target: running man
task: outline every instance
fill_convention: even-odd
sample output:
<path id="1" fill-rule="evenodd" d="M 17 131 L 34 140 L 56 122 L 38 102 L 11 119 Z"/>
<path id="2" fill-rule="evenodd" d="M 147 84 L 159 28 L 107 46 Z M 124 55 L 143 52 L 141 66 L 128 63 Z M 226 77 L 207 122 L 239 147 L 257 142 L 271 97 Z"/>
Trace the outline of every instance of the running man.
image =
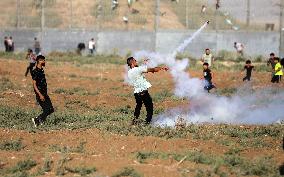
<path id="1" fill-rule="evenodd" d="M 243 44 L 238 42 L 234 42 L 234 47 L 239 55 L 242 56 L 244 56 L 244 51 L 243 53 L 244 47 L 244 45 Z"/>
<path id="2" fill-rule="evenodd" d="M 36 99 L 39 104 L 41 107 L 43 112 L 37 117 L 32 119 L 33 122 L 35 127 L 39 126 L 39 125 L 44 123 L 48 115 L 52 114 L 54 111 L 51 101 L 47 93 L 47 85 L 44 70 L 43 68 L 45 67 L 45 57 L 41 55 L 38 55 L 36 59 L 36 68 L 32 71 L 33 87 L 36 95 Z"/>
<path id="3" fill-rule="evenodd" d="M 210 90 L 214 88 L 216 89 L 216 86 L 212 83 L 213 75 L 213 74 L 209 68 L 209 64 L 208 63 L 204 63 L 203 66 L 203 75 L 205 82 L 204 90 L 205 89 L 209 94 L 210 92 Z"/>
<path id="4" fill-rule="evenodd" d="M 274 58 L 275 65 L 274 72 L 274 76 L 272 78 L 271 82 L 274 83 L 279 83 L 281 80 L 281 78 L 283 74 L 282 67 L 280 63 L 280 59 L 277 57 Z"/>
<path id="5" fill-rule="evenodd" d="M 274 59 L 276 58 L 274 53 L 270 53 L 270 56 L 267 62 L 267 65 L 268 67 L 271 66 L 271 79 L 274 75 L 275 64 Z"/>
<path id="6" fill-rule="evenodd" d="M 32 74 L 32 71 L 36 63 L 36 57 L 33 53 L 32 49 L 28 49 L 28 54 L 27 52 L 26 59 L 30 60 L 29 61 L 29 65 L 26 70 L 25 74 L 26 78 L 29 72 Z"/>
<path id="7" fill-rule="evenodd" d="M 251 76 L 252 70 L 255 70 L 253 64 L 252 66 L 251 60 L 247 60 L 243 70 L 245 71 L 246 69 L 246 75 L 243 79 L 243 81 L 247 81 L 245 80 L 250 81 L 251 80 Z"/>
<path id="8" fill-rule="evenodd" d="M 146 64 L 139 67 L 137 62 L 134 57 L 129 57 L 127 60 L 127 65 L 131 68 L 128 72 L 129 83 L 134 87 L 134 94 L 136 102 L 136 106 L 134 114 L 134 117 L 131 123 L 131 125 L 136 125 L 138 122 L 138 120 L 142 106 L 143 102 L 146 108 L 147 114 L 147 116 L 145 122 L 146 125 L 150 123 L 152 119 L 153 113 L 153 106 L 152 99 L 148 91 L 148 90 L 152 85 L 145 79 L 144 74 L 147 73 L 154 73 L 163 70 L 167 71 L 169 67 L 162 67 L 148 68 Z"/>

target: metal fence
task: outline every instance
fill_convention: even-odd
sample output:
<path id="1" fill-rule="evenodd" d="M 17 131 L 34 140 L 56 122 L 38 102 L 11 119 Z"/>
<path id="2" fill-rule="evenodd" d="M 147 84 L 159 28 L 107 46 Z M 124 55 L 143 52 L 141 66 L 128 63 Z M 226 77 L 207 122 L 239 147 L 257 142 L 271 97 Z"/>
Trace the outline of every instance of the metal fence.
<path id="1" fill-rule="evenodd" d="M 177 30 L 196 29 L 207 20 L 212 21 L 209 30 L 239 30 L 262 31 L 278 31 L 281 29 L 282 19 L 283 0 L 239 0 L 235 1 L 231 0 L 0 0 L 0 29 L 23 28 L 32 29 L 30 28 L 42 29 L 46 28 L 67 29 L 114 30 L 144 30 L 148 31 L 163 30 Z"/>

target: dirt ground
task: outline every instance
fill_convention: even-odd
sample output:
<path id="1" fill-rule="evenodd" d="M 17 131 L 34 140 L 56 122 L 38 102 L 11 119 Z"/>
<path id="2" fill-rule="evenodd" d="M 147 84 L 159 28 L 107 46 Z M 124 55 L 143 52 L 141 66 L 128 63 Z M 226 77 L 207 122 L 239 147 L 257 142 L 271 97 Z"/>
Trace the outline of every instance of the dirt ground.
<path id="1" fill-rule="evenodd" d="M 29 157 L 33 159 L 37 162 L 37 167 L 31 169 L 30 173 L 38 171 L 38 166 L 44 165 L 44 160 L 48 157 L 54 162 L 51 166 L 52 170 L 39 176 L 55 176 L 58 163 L 62 158 L 67 159 L 65 166 L 96 167 L 97 171 L 94 176 L 111 176 L 124 167 L 132 167 L 143 176 L 156 177 L 191 176 L 197 175 L 195 169 L 201 169 L 205 170 L 209 168 L 208 166 L 190 161 L 178 161 L 170 158 L 166 159 L 150 159 L 145 163 L 140 163 L 135 157 L 136 152 L 148 152 L 181 153 L 192 150 L 201 151 L 209 154 L 222 155 L 230 149 L 226 146 L 218 143 L 213 139 L 206 140 L 189 138 L 178 138 L 168 139 L 149 136 L 145 137 L 139 136 L 127 136 L 115 134 L 95 129 L 60 130 L 38 131 L 34 132 L 12 129 L 0 128 L 0 141 L 13 140 L 21 139 L 24 148 L 18 151 L 12 151 L 0 150 L 0 170 L 14 166 L 19 161 Z M 132 88 L 124 84 L 123 79 L 124 67 L 120 65 L 106 64 L 88 64 L 77 66 L 76 64 L 65 62 L 47 62 L 46 73 L 50 96 L 57 111 L 61 111 L 66 110 L 66 102 L 72 100 L 79 100 L 83 102 L 87 102 L 90 107 L 95 108 L 111 109 L 125 105 L 129 105 L 134 108 L 135 101 L 132 95 Z M 31 83 L 31 78 L 23 76 L 28 62 L 14 60 L 0 59 L 0 77 L 9 79 L 13 84 L 14 88 L 1 91 L 0 96 L 1 104 L 18 108 L 40 109 L 35 103 L 35 99 Z M 244 149 L 241 153 L 242 157 L 254 158 L 260 155 L 265 156 L 271 156 L 279 166 L 284 162 L 284 154 L 281 148 L 282 142 L 279 137 L 275 139 L 269 137 L 268 140 L 272 145 L 266 148 L 259 148 L 249 147 Z M 237 88 L 243 84 L 241 75 L 239 71 L 225 71 L 219 72 L 215 71 L 215 82 L 218 89 L 231 88 Z M 162 93 L 166 90 L 170 92 L 174 89 L 170 74 L 165 72 L 157 74 L 148 74 L 147 77 L 153 85 L 150 91 L 153 94 L 158 93 Z M 266 87 L 270 85 L 270 73 L 260 72 L 255 72 L 253 75 L 253 87 L 256 89 Z M 154 103 L 156 108 L 161 108 L 165 109 L 182 105 L 188 102 L 184 100 L 174 101 L 168 98 L 162 101 Z M 82 141 L 84 144 L 84 152 L 71 152 L 63 153 L 59 150 L 55 150 L 50 147 L 54 146 L 65 147 L 78 147 Z M 67 94 L 66 90 L 71 90 L 75 88 L 84 88 L 83 93 L 88 92 L 88 94 L 81 94 L 80 90 L 74 94 Z M 202 73 L 195 70 L 188 72 L 195 77 L 201 77 Z M 80 112 L 85 112 L 85 109 L 80 110 L 80 107 L 72 107 L 73 111 Z M 284 89 L 284 81 L 278 86 Z M 66 176 L 74 176 L 74 173 L 67 173 Z M 228 173 L 228 177 L 237 175 Z M 65 91 L 61 93 L 57 91 L 61 89 Z"/>

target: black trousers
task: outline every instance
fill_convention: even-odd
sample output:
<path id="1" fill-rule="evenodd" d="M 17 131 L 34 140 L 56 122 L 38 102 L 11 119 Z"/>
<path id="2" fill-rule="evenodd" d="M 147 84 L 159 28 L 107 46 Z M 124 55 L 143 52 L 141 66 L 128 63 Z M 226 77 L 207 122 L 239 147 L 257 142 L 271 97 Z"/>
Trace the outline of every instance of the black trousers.
<path id="1" fill-rule="evenodd" d="M 243 81 L 247 80 L 250 81 L 251 77 L 251 75 L 246 75 L 243 79 Z"/>
<path id="2" fill-rule="evenodd" d="M 37 101 L 41 107 L 43 112 L 36 118 L 41 122 L 44 122 L 46 120 L 47 116 L 48 116 L 54 112 L 54 109 L 51 101 L 48 95 L 46 94 L 42 95 L 46 98 L 45 99 L 44 101 L 41 101 L 39 96 L 36 96 Z"/>
<path id="3" fill-rule="evenodd" d="M 216 88 L 214 84 L 210 81 L 207 81 L 206 86 L 205 84 L 204 89 L 208 91 L 208 93 L 209 93 L 211 89 Z"/>
<path id="4" fill-rule="evenodd" d="M 27 76 L 29 72 L 32 73 L 32 71 L 35 65 L 35 63 L 30 63 L 26 70 L 25 76 Z"/>
<path id="5" fill-rule="evenodd" d="M 279 83 L 281 80 L 281 75 L 274 75 L 271 80 L 272 83 Z"/>
<path id="6" fill-rule="evenodd" d="M 136 106 L 134 114 L 134 119 L 138 119 L 143 104 L 143 102 L 146 108 L 147 114 L 146 119 L 146 123 L 149 124 L 151 122 L 153 114 L 153 104 L 152 99 L 148 91 L 147 90 L 139 93 L 135 93 L 134 95 L 136 100 Z"/>

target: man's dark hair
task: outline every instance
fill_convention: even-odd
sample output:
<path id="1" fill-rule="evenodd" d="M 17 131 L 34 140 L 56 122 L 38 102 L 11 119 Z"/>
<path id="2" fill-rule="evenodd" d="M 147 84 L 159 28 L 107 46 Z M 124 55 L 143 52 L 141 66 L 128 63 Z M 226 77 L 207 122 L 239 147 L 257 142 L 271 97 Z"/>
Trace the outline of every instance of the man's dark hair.
<path id="1" fill-rule="evenodd" d="M 34 51 L 32 49 L 28 49 L 28 52 L 31 53 Z"/>
<path id="2" fill-rule="evenodd" d="M 127 64 L 130 68 L 131 64 L 131 61 L 134 60 L 134 57 L 131 57 L 127 58 Z"/>
<path id="3" fill-rule="evenodd" d="M 36 36 L 34 39 L 35 40 L 37 40 Z"/>
<path id="4" fill-rule="evenodd" d="M 246 60 L 246 64 L 251 64 L 251 60 Z"/>
<path id="5" fill-rule="evenodd" d="M 209 48 L 206 48 L 205 51 L 210 50 Z"/>
<path id="6" fill-rule="evenodd" d="M 275 61 L 276 59 L 279 63 L 280 59 L 279 57 L 275 57 L 274 60 Z"/>
<path id="7" fill-rule="evenodd" d="M 270 53 L 270 56 L 275 56 L 275 54 L 274 53 Z"/>
<path id="8" fill-rule="evenodd" d="M 205 62 L 204 64 L 203 62 L 203 66 L 206 65 L 204 66 L 209 66 L 209 64 Z"/>
<path id="9" fill-rule="evenodd" d="M 45 57 L 43 55 L 39 55 L 36 57 L 36 61 L 43 60 L 45 60 Z"/>

